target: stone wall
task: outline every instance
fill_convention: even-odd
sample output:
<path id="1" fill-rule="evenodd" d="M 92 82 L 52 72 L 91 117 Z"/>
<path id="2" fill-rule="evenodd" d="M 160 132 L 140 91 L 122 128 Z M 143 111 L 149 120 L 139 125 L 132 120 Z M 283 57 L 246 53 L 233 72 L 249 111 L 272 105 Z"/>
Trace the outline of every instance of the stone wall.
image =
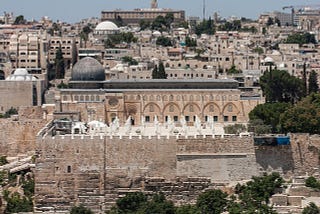
<path id="1" fill-rule="evenodd" d="M 36 166 L 36 211 L 64 211 L 76 204 L 82 203 L 89 207 L 97 213 L 101 213 L 112 206 L 117 198 L 122 196 L 131 191 L 143 191 L 147 194 L 161 191 L 177 204 L 187 203 L 193 203 L 201 192 L 216 185 L 224 185 L 228 183 L 243 180 L 247 180 L 256 175 L 260 175 L 264 172 L 279 171 L 283 176 L 288 176 L 309 173 L 316 173 L 319 159 L 318 148 L 320 141 L 319 136 L 297 135 L 291 135 L 291 146 L 254 146 L 252 137 L 227 137 L 223 138 L 201 137 L 187 139 L 172 137 L 150 137 L 140 138 L 91 136 L 57 136 L 53 137 L 46 135 L 38 137 L 37 144 L 37 151 L 39 155 Z"/>

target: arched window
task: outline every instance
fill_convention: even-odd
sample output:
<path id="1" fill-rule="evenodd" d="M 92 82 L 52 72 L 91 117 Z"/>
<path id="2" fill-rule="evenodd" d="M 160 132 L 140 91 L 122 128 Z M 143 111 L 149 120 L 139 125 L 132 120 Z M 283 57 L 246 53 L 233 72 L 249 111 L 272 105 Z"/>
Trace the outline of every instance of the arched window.
<path id="1" fill-rule="evenodd" d="M 157 97 L 157 101 L 161 101 L 161 98 L 159 94 Z"/>
<path id="2" fill-rule="evenodd" d="M 193 95 L 190 95 L 190 101 L 193 101 L 194 100 Z"/>
<path id="3" fill-rule="evenodd" d="M 174 112 L 174 105 L 170 105 L 169 108 L 169 112 Z"/>
<path id="4" fill-rule="evenodd" d="M 100 101 L 100 99 L 99 95 L 96 95 L 96 101 Z"/>
<path id="5" fill-rule="evenodd" d="M 176 100 L 179 101 L 180 101 L 181 98 L 180 95 L 177 95 Z"/>
<path id="6" fill-rule="evenodd" d="M 89 101 L 89 95 L 86 95 L 85 97 L 85 101 Z"/>
<path id="7" fill-rule="evenodd" d="M 154 101 L 154 96 L 152 94 L 149 99 L 150 101 Z"/>
<path id="8" fill-rule="evenodd" d="M 194 106 L 192 105 L 189 106 L 189 111 L 192 112 L 194 112 Z"/>
<path id="9" fill-rule="evenodd" d="M 84 101 L 84 96 L 82 94 L 80 97 L 80 101 Z"/>
<path id="10" fill-rule="evenodd" d="M 91 96 L 90 100 L 93 101 L 94 101 L 94 95 L 91 95 Z"/>
<path id="11" fill-rule="evenodd" d="M 77 95 L 75 95 L 74 98 L 76 101 L 79 101 L 79 96 Z"/>
<path id="12" fill-rule="evenodd" d="M 214 112 L 214 105 L 210 105 L 209 108 L 209 112 Z"/>
<path id="13" fill-rule="evenodd" d="M 65 94 L 63 97 L 63 101 L 67 101 L 67 96 Z"/>
<path id="14" fill-rule="evenodd" d="M 233 110 L 233 105 L 231 104 L 229 104 L 227 108 L 228 112 L 232 112 Z"/>
<path id="15" fill-rule="evenodd" d="M 170 95 L 169 100 L 169 101 L 173 101 L 174 100 L 174 96 L 172 95 Z"/>
<path id="16" fill-rule="evenodd" d="M 214 97 L 211 93 L 209 100 L 210 98 L 210 101 L 213 101 L 214 99 Z"/>
<path id="17" fill-rule="evenodd" d="M 154 112 L 154 105 L 152 104 L 150 104 L 149 108 L 149 112 Z"/>

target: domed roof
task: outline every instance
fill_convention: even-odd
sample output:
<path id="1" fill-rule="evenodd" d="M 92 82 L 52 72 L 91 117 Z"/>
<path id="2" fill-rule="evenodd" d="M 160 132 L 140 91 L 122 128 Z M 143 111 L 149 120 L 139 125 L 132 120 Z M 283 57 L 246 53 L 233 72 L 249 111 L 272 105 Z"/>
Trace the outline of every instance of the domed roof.
<path id="1" fill-rule="evenodd" d="M 273 63 L 275 61 L 270 57 L 266 57 L 264 60 L 265 63 Z"/>
<path id="2" fill-rule="evenodd" d="M 91 57 L 85 57 L 76 63 L 73 68 L 72 73 L 72 81 L 104 81 L 105 79 L 105 72 L 103 66 L 95 59 Z"/>
<path id="3" fill-rule="evenodd" d="M 100 23 L 96 26 L 95 30 L 102 31 L 114 31 L 119 30 L 118 26 L 112 22 L 108 21 L 105 21 Z"/>
<path id="4" fill-rule="evenodd" d="M 6 80 L 13 81 L 35 81 L 38 79 L 36 78 L 30 74 L 29 74 L 27 70 L 23 68 L 17 68 L 13 73 L 13 74 L 7 77 Z"/>

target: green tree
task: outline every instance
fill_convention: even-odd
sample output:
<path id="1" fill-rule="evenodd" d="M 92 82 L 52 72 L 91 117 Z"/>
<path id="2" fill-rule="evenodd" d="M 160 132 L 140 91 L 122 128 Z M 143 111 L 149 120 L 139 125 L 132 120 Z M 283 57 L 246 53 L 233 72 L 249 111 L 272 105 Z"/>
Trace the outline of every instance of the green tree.
<path id="1" fill-rule="evenodd" d="M 316 72 L 313 69 L 310 73 L 308 83 L 308 92 L 309 94 L 313 93 L 317 93 L 319 90 L 318 80 L 318 76 Z"/>
<path id="2" fill-rule="evenodd" d="M 60 46 L 56 52 L 55 63 L 55 73 L 56 79 L 63 79 L 65 74 L 65 66 L 64 59 L 61 47 Z"/>
<path id="3" fill-rule="evenodd" d="M 26 24 L 26 20 L 25 20 L 23 15 L 18 15 L 20 16 L 17 16 L 14 22 L 14 25 L 17 25 Z"/>
<path id="4" fill-rule="evenodd" d="M 158 45 L 164 46 L 165 47 L 172 46 L 172 42 L 170 38 L 163 36 L 161 36 L 157 38 L 156 43 Z"/>
<path id="5" fill-rule="evenodd" d="M 150 28 L 150 24 L 151 26 L 150 22 L 143 19 L 142 20 L 141 19 L 139 23 L 140 29 L 140 30 L 144 30 Z"/>
<path id="6" fill-rule="evenodd" d="M 0 166 L 2 166 L 8 163 L 6 156 L 0 156 Z"/>
<path id="7" fill-rule="evenodd" d="M 175 208 L 173 202 L 171 201 L 166 200 L 166 199 L 163 193 L 159 193 L 154 195 L 151 201 L 149 201 L 142 207 L 138 213 L 148 213 L 153 214 L 151 213 L 162 214 L 174 214 L 175 212 Z"/>
<path id="8" fill-rule="evenodd" d="M 167 29 L 171 29 L 171 25 L 174 21 L 174 14 L 172 13 L 167 13 L 164 18 L 165 20 L 166 25 Z"/>
<path id="9" fill-rule="evenodd" d="M 178 214 L 200 214 L 200 212 L 195 205 L 183 205 L 181 206 L 176 208 L 176 209 L 175 213 Z"/>
<path id="10" fill-rule="evenodd" d="M 320 211 L 319 207 L 315 206 L 317 205 L 312 202 L 310 203 L 309 204 L 309 205 L 303 209 L 302 214 L 320 214 Z"/>
<path id="11" fill-rule="evenodd" d="M 281 70 L 272 70 L 264 73 L 264 74 L 260 79 L 260 84 L 264 94 L 266 97 L 266 101 L 269 102 L 289 102 L 294 103 L 302 98 L 304 91 L 303 82 L 299 79 L 296 77 L 290 75 L 287 71 Z"/>
<path id="12" fill-rule="evenodd" d="M 273 18 L 269 17 L 266 24 L 268 27 L 274 24 Z"/>
<path id="13" fill-rule="evenodd" d="M 251 132 L 255 133 L 256 135 L 267 134 L 271 133 L 272 132 L 272 128 L 271 125 L 269 125 L 265 124 L 263 120 L 259 119 L 252 119 L 254 120 L 250 120 L 248 126 L 248 131 Z"/>
<path id="14" fill-rule="evenodd" d="M 317 43 L 314 34 L 311 34 L 307 32 L 308 33 L 295 33 L 288 36 L 285 42 L 285 43 L 292 44 L 299 44 L 300 46 L 304 44 L 308 44 L 310 43 L 315 44 Z"/>
<path id="15" fill-rule="evenodd" d="M 186 36 L 185 42 L 187 47 L 192 47 L 193 48 L 197 46 L 197 41 L 196 40 L 191 38 L 188 36 Z"/>
<path id="16" fill-rule="evenodd" d="M 242 73 L 242 71 L 238 69 L 237 69 L 235 65 L 232 65 L 230 69 L 227 70 L 227 74 L 235 74 Z"/>
<path id="17" fill-rule="evenodd" d="M 12 115 L 17 115 L 18 114 L 18 110 L 15 108 L 11 107 L 10 109 L 5 112 L 4 117 L 4 118 L 8 118 Z"/>
<path id="18" fill-rule="evenodd" d="M 289 109 L 281 115 L 280 122 L 283 131 L 288 132 L 297 133 L 301 133 L 320 134 L 320 94 L 315 94 L 315 93 L 308 96 L 299 102 L 293 107 Z"/>
<path id="19" fill-rule="evenodd" d="M 240 134 L 240 133 L 245 131 L 247 130 L 245 125 L 241 124 L 235 124 L 233 125 L 228 125 L 224 127 L 224 130 L 226 134 Z"/>
<path id="20" fill-rule="evenodd" d="M 80 37 L 85 43 L 85 47 L 86 49 L 86 45 L 89 38 L 89 34 L 93 31 L 92 30 L 90 26 L 91 25 L 86 25 L 88 26 L 83 27 L 82 31 L 80 33 Z"/>
<path id="21" fill-rule="evenodd" d="M 258 105 L 249 113 L 249 117 L 250 121 L 259 120 L 263 121 L 261 122 L 263 123 L 259 125 L 266 125 L 271 127 L 272 134 L 273 133 L 279 133 L 281 132 L 280 119 L 281 114 L 282 114 L 291 107 L 291 103 L 284 103 L 278 102 L 276 103 L 267 103 Z M 254 127 L 258 125 L 259 124 L 254 124 L 253 128 Z"/>
<path id="22" fill-rule="evenodd" d="M 209 19 L 207 20 L 205 19 L 195 27 L 195 32 L 198 36 L 202 34 L 204 34 L 213 35 L 215 32 L 215 26 L 213 21 L 209 16 Z"/>
<path id="23" fill-rule="evenodd" d="M 159 77 L 158 75 L 158 79 L 167 79 L 167 74 L 166 74 L 163 62 L 160 62 L 159 64 L 158 73 Z"/>
<path id="24" fill-rule="evenodd" d="M 305 182 L 305 184 L 306 186 L 311 188 L 320 189 L 320 183 L 315 177 L 311 176 L 307 178 Z"/>
<path id="25" fill-rule="evenodd" d="M 257 47 L 253 49 L 253 52 L 258 53 L 260 55 L 264 53 L 264 51 L 262 47 Z"/>
<path id="26" fill-rule="evenodd" d="M 124 63 L 128 63 L 130 65 L 138 65 L 138 61 L 134 59 L 130 56 L 126 56 L 122 57 L 122 62 Z"/>
<path id="27" fill-rule="evenodd" d="M 7 206 L 5 212 L 7 213 L 11 213 L 28 212 L 32 212 L 33 210 L 33 204 L 32 200 L 26 197 L 22 196 L 15 192 L 11 196 L 7 195 L 4 197 L 7 203 Z"/>
<path id="28" fill-rule="evenodd" d="M 226 209 L 227 205 L 227 194 L 221 191 L 222 190 L 218 190 L 214 189 L 216 190 L 209 190 L 199 195 L 196 205 L 199 211 L 202 213 L 220 214 L 221 213 Z"/>
<path id="29" fill-rule="evenodd" d="M 93 214 L 93 212 L 89 209 L 83 206 L 84 205 L 78 205 L 80 206 L 76 206 L 72 207 L 71 212 L 70 210 L 70 214 Z"/>
<path id="30" fill-rule="evenodd" d="M 275 21 L 275 25 L 276 23 L 278 27 L 281 27 L 281 23 L 280 20 L 276 17 L 274 23 Z"/>
<path id="31" fill-rule="evenodd" d="M 128 193 L 125 197 L 121 198 L 119 198 L 116 202 L 117 207 L 120 213 L 133 213 L 137 211 L 142 208 L 147 201 L 147 198 L 143 193 L 139 192 L 135 192 L 133 193 Z"/>
<path id="32" fill-rule="evenodd" d="M 159 66 L 155 65 L 152 71 L 152 79 L 159 79 L 158 68 L 158 67 Z"/>

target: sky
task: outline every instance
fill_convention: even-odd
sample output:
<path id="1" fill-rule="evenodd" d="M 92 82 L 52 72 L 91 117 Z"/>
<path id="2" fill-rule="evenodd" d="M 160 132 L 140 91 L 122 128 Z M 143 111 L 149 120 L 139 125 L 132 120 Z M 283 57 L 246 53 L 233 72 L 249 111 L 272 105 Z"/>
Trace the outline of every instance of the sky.
<path id="1" fill-rule="evenodd" d="M 0 0 L 0 16 L 5 12 L 12 12 L 16 15 L 24 15 L 27 20 L 34 19 L 39 20 L 42 16 L 47 16 L 56 22 L 58 20 L 72 23 L 80 21 L 82 19 L 92 17 L 99 17 L 102 10 L 126 9 L 145 8 L 149 8 L 151 0 Z M 275 10 L 282 11 L 282 6 L 295 5 L 293 6 L 306 5 L 315 5 L 320 6 L 319 0 L 238 0 L 206 0 L 206 13 L 207 17 L 212 15 L 214 12 L 218 12 L 219 15 L 226 18 L 232 16 L 252 18 L 257 19 L 259 15 L 264 12 L 270 12 Z M 158 4 L 160 8 L 168 8 L 185 10 L 187 16 L 197 16 L 202 17 L 203 0 L 158 0 Z"/>

